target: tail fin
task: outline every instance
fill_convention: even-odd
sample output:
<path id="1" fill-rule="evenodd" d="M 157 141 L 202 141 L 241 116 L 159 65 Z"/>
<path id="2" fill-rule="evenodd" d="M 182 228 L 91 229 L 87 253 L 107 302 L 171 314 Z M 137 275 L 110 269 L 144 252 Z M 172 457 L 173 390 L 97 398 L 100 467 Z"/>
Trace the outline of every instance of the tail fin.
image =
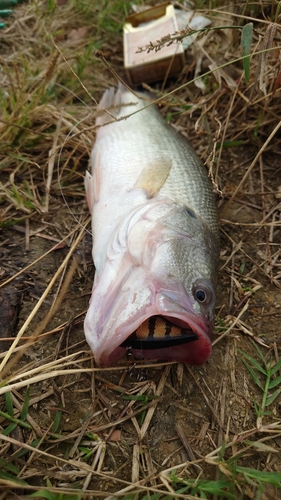
<path id="1" fill-rule="evenodd" d="M 96 121 L 96 125 L 100 126 L 105 124 L 107 122 L 112 118 L 112 115 L 115 116 L 115 112 L 109 111 L 109 113 L 105 112 L 110 108 L 114 106 L 115 96 L 116 95 L 114 87 L 111 87 L 105 91 L 101 99 L 99 104 L 100 112 L 101 114 L 97 116 Z"/>
<path id="2" fill-rule="evenodd" d="M 116 91 L 114 87 L 111 87 L 105 91 L 101 99 L 99 104 L 100 112 L 96 119 L 96 125 L 101 126 L 105 124 L 113 119 L 121 116 L 130 114 L 132 112 L 145 106 L 149 100 L 149 94 L 140 93 L 139 98 L 127 90 L 120 82 Z"/>

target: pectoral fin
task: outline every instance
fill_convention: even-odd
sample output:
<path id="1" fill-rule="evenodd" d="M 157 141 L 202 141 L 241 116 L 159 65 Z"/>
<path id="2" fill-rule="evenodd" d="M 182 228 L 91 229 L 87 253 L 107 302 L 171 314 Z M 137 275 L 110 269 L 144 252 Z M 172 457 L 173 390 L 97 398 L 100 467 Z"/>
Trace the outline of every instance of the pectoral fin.
<path id="1" fill-rule="evenodd" d="M 169 158 L 161 158 L 153 162 L 148 163 L 148 165 L 144 167 L 134 186 L 134 189 L 138 189 L 137 188 L 145 190 L 147 192 L 148 198 L 152 198 L 158 193 L 165 183 L 169 175 L 172 165 L 172 160 Z"/>

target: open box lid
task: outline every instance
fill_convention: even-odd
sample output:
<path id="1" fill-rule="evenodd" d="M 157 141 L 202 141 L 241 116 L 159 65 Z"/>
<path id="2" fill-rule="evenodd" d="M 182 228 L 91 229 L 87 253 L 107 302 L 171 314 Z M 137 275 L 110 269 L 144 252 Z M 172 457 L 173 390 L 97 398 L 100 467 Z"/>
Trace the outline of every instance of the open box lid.
<path id="1" fill-rule="evenodd" d="M 156 41 L 168 34 L 178 31 L 178 24 L 173 5 L 166 3 L 145 10 L 139 13 L 131 15 L 126 18 L 123 30 L 124 42 L 124 63 L 128 79 L 133 84 L 156 81 L 164 78 L 168 75 L 171 76 L 179 73 L 183 67 L 184 63 L 184 50 L 181 43 L 163 47 L 158 51 L 153 50 L 149 52 L 138 52 L 139 48 L 147 45 L 152 41 Z"/>

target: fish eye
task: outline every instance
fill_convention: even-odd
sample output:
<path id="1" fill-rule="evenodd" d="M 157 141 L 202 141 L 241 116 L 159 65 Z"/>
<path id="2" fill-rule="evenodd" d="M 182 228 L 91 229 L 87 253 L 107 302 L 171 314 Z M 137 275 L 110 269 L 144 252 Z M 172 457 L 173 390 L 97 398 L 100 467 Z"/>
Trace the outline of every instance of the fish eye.
<path id="1" fill-rule="evenodd" d="M 200 289 L 196 291 L 195 295 L 197 300 L 201 302 L 204 302 L 206 299 L 206 294 L 204 290 L 200 290 Z"/>
<path id="2" fill-rule="evenodd" d="M 198 283 L 194 288 L 193 293 L 196 300 L 200 303 L 206 305 L 210 303 L 213 295 L 211 290 L 206 284 L 202 283 Z"/>

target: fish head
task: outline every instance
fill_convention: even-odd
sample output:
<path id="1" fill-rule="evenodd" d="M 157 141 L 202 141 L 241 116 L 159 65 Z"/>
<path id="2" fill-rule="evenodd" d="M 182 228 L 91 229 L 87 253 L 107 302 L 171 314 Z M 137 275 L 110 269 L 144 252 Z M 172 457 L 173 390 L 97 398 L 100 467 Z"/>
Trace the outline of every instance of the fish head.
<path id="1" fill-rule="evenodd" d="M 193 342 L 185 342 L 181 345 L 172 345 L 167 342 L 167 347 L 157 348 L 157 342 L 153 349 L 147 348 L 144 341 L 142 348 L 131 348 L 131 353 L 137 358 L 174 360 L 191 364 L 200 365 L 210 356 L 211 350 L 210 334 L 213 326 L 214 318 L 216 276 L 218 256 L 218 246 L 213 234 L 204 221 L 190 208 L 170 200 L 159 197 L 133 210 L 117 228 L 111 241 L 103 260 L 103 268 L 95 278 L 89 309 L 84 324 L 86 337 L 99 366 L 109 366 L 125 354 L 127 345 L 130 349 L 130 337 L 144 321 L 153 316 L 162 316 L 175 325 L 193 333 Z"/>

